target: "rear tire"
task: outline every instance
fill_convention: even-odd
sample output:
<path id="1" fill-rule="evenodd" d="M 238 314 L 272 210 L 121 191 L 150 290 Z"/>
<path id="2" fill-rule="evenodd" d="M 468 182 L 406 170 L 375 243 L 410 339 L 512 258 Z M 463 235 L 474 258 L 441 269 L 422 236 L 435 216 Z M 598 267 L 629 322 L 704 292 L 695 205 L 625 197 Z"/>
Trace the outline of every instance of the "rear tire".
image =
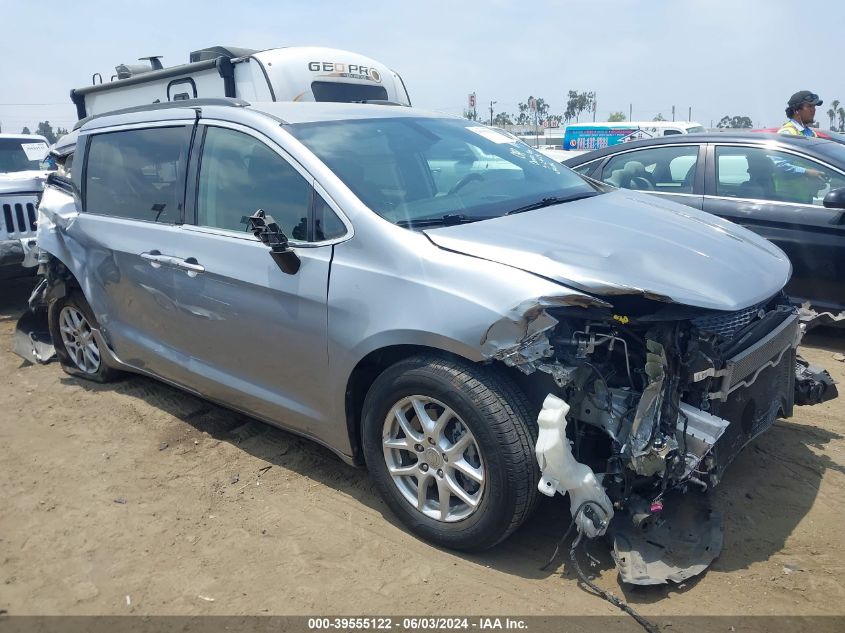
<path id="1" fill-rule="evenodd" d="M 365 398 L 362 423 L 364 456 L 373 480 L 389 507 L 412 532 L 438 545 L 457 550 L 474 551 L 488 549 L 506 538 L 523 523 L 537 505 L 539 470 L 534 453 L 538 426 L 522 391 L 491 369 L 458 359 L 446 359 L 431 354 L 404 360 L 388 368 L 376 379 Z"/>
<path id="2" fill-rule="evenodd" d="M 119 377 L 119 373 L 106 365 L 98 343 L 92 334 L 92 329 L 100 328 L 89 305 L 80 291 L 77 290 L 50 303 L 48 316 L 50 332 L 58 359 L 64 371 L 70 375 L 101 383 L 111 381 Z"/>

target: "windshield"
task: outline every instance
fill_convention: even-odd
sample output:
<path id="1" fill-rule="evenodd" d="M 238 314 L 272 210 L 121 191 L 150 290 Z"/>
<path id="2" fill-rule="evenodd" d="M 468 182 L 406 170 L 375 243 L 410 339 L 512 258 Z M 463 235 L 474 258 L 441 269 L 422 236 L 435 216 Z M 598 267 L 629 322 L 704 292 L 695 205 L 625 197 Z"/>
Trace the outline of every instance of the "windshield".
<path id="1" fill-rule="evenodd" d="M 1 138 L 0 143 L 0 172 L 13 172 L 31 170 L 39 170 L 41 162 L 47 155 L 48 147 L 44 141 L 21 138 Z"/>
<path id="2" fill-rule="evenodd" d="M 406 225 L 422 220 L 450 217 L 450 221 L 470 221 L 502 216 L 509 212 L 552 199 L 559 202 L 595 194 L 597 190 L 572 171 L 513 138 L 472 121 L 457 119 L 409 117 L 325 122 L 290 125 L 287 129 L 317 155 L 371 209 L 389 221 Z"/>

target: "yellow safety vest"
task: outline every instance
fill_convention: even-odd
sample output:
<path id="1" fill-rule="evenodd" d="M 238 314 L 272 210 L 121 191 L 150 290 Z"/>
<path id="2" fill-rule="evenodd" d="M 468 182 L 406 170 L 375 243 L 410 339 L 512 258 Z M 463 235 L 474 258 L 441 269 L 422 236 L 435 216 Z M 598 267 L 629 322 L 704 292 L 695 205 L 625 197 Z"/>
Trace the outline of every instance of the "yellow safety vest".
<path id="1" fill-rule="evenodd" d="M 793 135 L 805 136 L 801 130 L 800 131 L 794 122 L 795 121 L 789 120 L 778 130 L 778 134 Z M 805 128 L 810 130 L 813 137 L 817 136 L 816 132 L 811 128 Z"/>

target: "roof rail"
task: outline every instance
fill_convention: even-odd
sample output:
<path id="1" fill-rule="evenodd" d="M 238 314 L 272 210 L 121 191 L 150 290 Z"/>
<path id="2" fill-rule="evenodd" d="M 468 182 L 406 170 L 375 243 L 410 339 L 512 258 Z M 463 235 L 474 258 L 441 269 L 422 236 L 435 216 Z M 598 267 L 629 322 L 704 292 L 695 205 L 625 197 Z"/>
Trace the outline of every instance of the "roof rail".
<path id="1" fill-rule="evenodd" d="M 251 104 L 243 99 L 219 97 L 220 98 L 204 98 L 172 101 L 159 103 L 155 103 L 114 110 L 92 115 L 80 120 L 73 126 L 73 130 L 77 130 L 90 121 L 101 117 L 108 116 L 131 113 L 178 108 L 193 108 L 207 106 L 218 106 L 241 107 L 251 106 Z"/>

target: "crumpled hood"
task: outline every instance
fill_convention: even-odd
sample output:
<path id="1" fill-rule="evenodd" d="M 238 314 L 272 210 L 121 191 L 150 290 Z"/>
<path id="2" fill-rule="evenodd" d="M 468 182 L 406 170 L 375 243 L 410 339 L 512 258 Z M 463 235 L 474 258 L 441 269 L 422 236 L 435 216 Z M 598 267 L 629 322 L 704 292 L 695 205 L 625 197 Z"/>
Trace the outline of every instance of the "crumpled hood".
<path id="1" fill-rule="evenodd" d="M 43 186 L 49 172 L 36 170 L 27 170 L 29 171 L 9 172 L 0 172 L 0 195 L 12 193 L 39 193 L 43 188 Z"/>
<path id="2" fill-rule="evenodd" d="M 775 294 L 785 285 L 791 274 L 791 264 L 783 251 L 759 236 L 737 225 L 707 213 L 653 196 L 621 190 L 590 198 L 505 217 L 461 225 L 426 230 L 425 235 L 442 248 L 521 269 L 597 296 L 640 295 L 698 307 L 734 311 L 753 305 Z"/>

